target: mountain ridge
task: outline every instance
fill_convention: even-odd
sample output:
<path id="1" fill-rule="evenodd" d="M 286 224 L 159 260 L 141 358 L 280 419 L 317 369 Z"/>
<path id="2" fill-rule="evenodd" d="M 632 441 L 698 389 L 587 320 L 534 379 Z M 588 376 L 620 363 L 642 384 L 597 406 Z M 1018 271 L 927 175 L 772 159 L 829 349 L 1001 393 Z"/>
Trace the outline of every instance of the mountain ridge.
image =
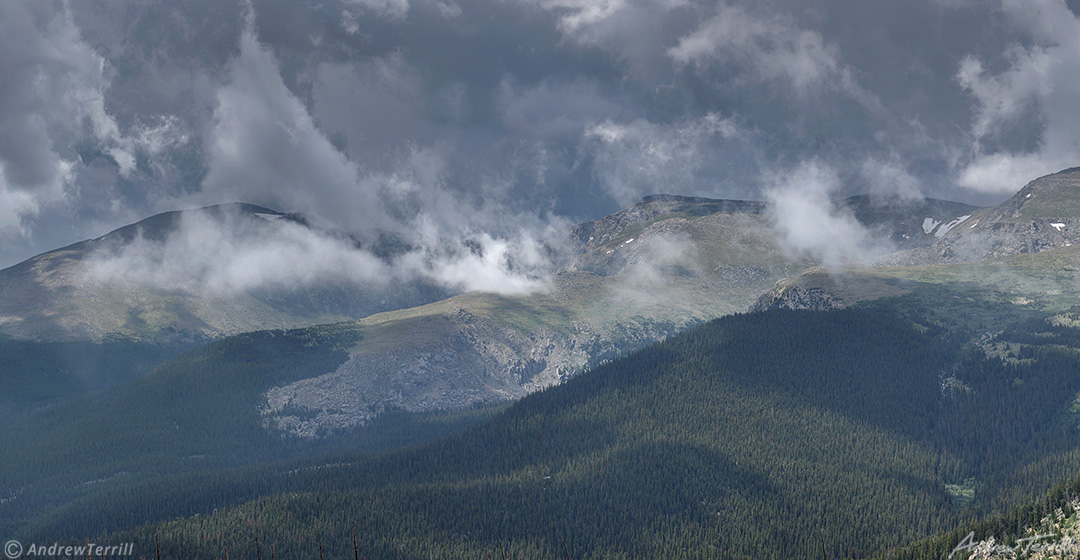
<path id="1" fill-rule="evenodd" d="M 1080 427 L 1075 372 L 1080 320 L 1080 246 L 966 262 L 911 266 L 828 266 L 788 253 L 770 229 L 772 217 L 757 204 L 660 195 L 580 228 L 581 251 L 552 276 L 548 289 L 522 296 L 472 292 L 336 324 L 224 337 L 170 361 L 150 375 L 104 394 L 27 413 L 10 433 L 12 467 L 0 481 L 0 508 L 27 513 L 25 531 L 93 534 L 156 519 L 155 501 L 175 502 L 177 514 L 208 514 L 123 534 L 147 542 L 153 534 L 188 535 L 192 527 L 264 527 L 282 543 L 315 527 L 342 544 L 349 528 L 327 518 L 326 504 L 386 530 L 364 544 L 392 555 L 379 542 L 412 542 L 408 557 L 428 557 L 444 542 L 453 557 L 472 558 L 496 549 L 492 530 L 536 558 L 562 557 L 561 551 L 529 537 L 532 511 L 556 511 L 551 529 L 578 513 L 624 521 L 591 544 L 589 525 L 573 525 L 574 555 L 668 557 L 670 543 L 705 554 L 736 525 L 751 539 L 738 542 L 745 558 L 792 557 L 820 546 L 817 520 L 852 514 L 842 493 L 823 500 L 819 488 L 861 488 L 855 495 L 887 496 L 900 510 L 870 499 L 858 506 L 860 514 L 829 526 L 833 556 L 876 552 L 862 537 L 886 524 L 907 539 L 937 533 L 997 499 L 1021 504 L 1070 469 L 1078 452 L 1066 437 Z M 371 460 L 340 455 L 348 444 L 383 422 L 509 400 L 516 401 L 497 422 L 427 446 Z M 968 208 L 944 202 L 928 217 L 925 200 L 912 212 L 873 212 L 871 197 L 852 197 L 846 211 L 863 213 L 862 226 L 943 247 Z M 87 449 L 84 462 L 43 474 L 34 461 L 58 462 L 69 449 Z M 496 450 L 456 445 L 479 433 L 505 435 Z M 797 463 L 816 472 L 814 489 L 785 469 Z M 928 507 L 936 516 L 931 524 L 910 525 L 913 514 Z M 183 541 L 212 555 L 222 542 Z M 260 499 L 213 516 L 209 511 L 260 495 Z M 878 535 L 873 546 L 902 546 L 907 541 Z M 127 455 L 96 456 L 100 442 Z M 762 514 L 745 524 L 748 502 Z M 132 442 L 126 421 L 146 435 Z M 744 315 L 755 301 L 771 311 Z M 792 306 L 847 312 L 785 311 Z M 658 487 L 656 472 L 678 480 Z M 203 491 L 196 482 L 226 476 Z M 279 526 L 280 511 L 300 512 Z M 500 523 L 482 511 L 505 512 Z M 151 404 L 171 394 L 167 407 Z M 855 364 L 833 371 L 843 358 Z M 137 504 L 118 498 L 138 494 Z M 87 520 L 86 508 L 102 514 Z"/>
<path id="2" fill-rule="evenodd" d="M 85 266 L 98 258 L 124 258 L 124 251 L 141 241 L 152 252 L 178 230 L 185 219 L 201 219 L 218 228 L 237 230 L 238 239 L 256 243 L 258 237 L 292 226 L 319 235 L 302 215 L 284 213 L 247 203 L 232 203 L 157 214 L 103 235 L 36 256 L 0 271 L 0 333 L 20 339 L 58 341 L 75 340 L 190 341 L 254 330 L 320 324 L 358 318 L 379 311 L 435 301 L 446 296 L 443 291 L 419 283 L 398 285 L 393 292 L 373 297 L 353 286 L 336 286 L 278 290 L 249 290 L 233 293 L 218 293 L 208 290 L 193 291 L 182 286 L 143 284 L 123 278 L 100 277 Z M 360 242 L 355 238 L 340 239 L 345 247 Z M 372 244 L 386 243 L 376 238 Z M 201 242 L 214 244 L 213 238 Z"/>
<path id="3" fill-rule="evenodd" d="M 898 253 L 884 260 L 883 264 L 902 265 L 939 264 L 967 262 L 1018 254 L 1037 252 L 1080 244 L 1080 166 L 1040 177 L 1029 182 L 1010 198 L 996 206 L 976 211 L 953 227 L 932 246 Z"/>
<path id="4" fill-rule="evenodd" d="M 550 275 L 547 289 L 521 297 L 482 293 L 456 295 L 398 287 L 401 295 L 382 304 L 353 289 L 300 291 L 282 296 L 243 292 L 226 296 L 110 283 L 79 283 L 71 279 L 73 266 L 102 246 L 115 252 L 145 236 L 160 241 L 189 214 L 207 214 L 213 223 L 236 224 L 261 232 L 285 224 L 308 231 L 304 217 L 241 203 L 157 215 L 96 238 L 36 257 L 0 272 L 0 334 L 31 340 L 75 339 L 194 343 L 245 331 L 286 328 L 359 320 L 369 339 L 352 350 L 347 364 L 314 378 L 273 388 L 262 404 L 268 427 L 305 438 L 354 428 L 388 409 L 422 411 L 516 398 L 562 381 L 601 360 L 661 339 L 683 329 L 723 315 L 744 311 L 778 282 L 818 263 L 787 252 L 775 235 L 766 203 L 654 194 L 628 208 L 570 229 L 572 248 L 566 261 Z M 904 211 L 888 211 L 869 197 L 851 197 L 842 203 L 877 232 L 914 243 L 925 243 L 920 224 L 927 213 L 943 220 L 957 213 L 956 203 L 937 201 L 907 202 Z M 49 394 L 45 387 L 28 387 L 25 394 Z M 385 255 L 398 250 L 388 241 Z"/>
<path id="5" fill-rule="evenodd" d="M 176 338 L 198 339 L 263 328 L 284 328 L 359 318 L 374 313 L 440 300 L 438 291 L 422 287 L 407 289 L 405 296 L 382 304 L 372 301 L 355 305 L 340 297 L 357 298 L 358 292 L 341 293 L 329 308 L 315 301 L 334 301 L 318 295 L 300 296 L 295 305 L 282 304 L 281 298 L 239 295 L 243 302 L 219 300 L 203 302 L 209 295 L 120 288 L 78 278 L 76 267 L 95 254 L 118 251 L 138 239 L 162 243 L 186 216 L 202 215 L 213 221 L 260 219 L 268 223 L 278 220 L 311 229 L 309 222 L 300 214 L 290 214 L 247 203 L 239 202 L 157 214 L 99 236 L 45 252 L 0 271 L 0 333 L 17 338 L 48 340 Z M 742 237 L 744 247 L 728 244 L 728 249 L 749 251 L 748 262 L 760 255 L 778 255 L 781 250 L 769 229 L 766 202 L 743 201 L 661 194 L 650 195 L 628 208 L 599 219 L 574 226 L 569 231 L 572 250 L 561 271 L 584 270 L 608 277 L 646 259 L 628 251 L 635 235 L 658 223 L 671 224 L 680 219 L 686 224 L 704 218 L 731 238 Z M 868 195 L 837 200 L 838 206 L 851 212 L 866 228 L 888 237 L 899 246 L 924 245 L 934 237 L 920 229 L 921 220 L 944 219 L 971 206 L 932 199 L 904 203 L 903 208 L 874 202 Z M 378 254 L 393 254 L 395 242 L 382 235 L 367 244 Z M 653 228 L 647 235 L 679 235 L 686 231 L 685 224 L 671 228 Z M 759 270 L 732 270 L 734 274 L 760 274 Z M 921 218 L 922 214 L 933 214 L 935 218 Z M 692 241 L 700 245 L 703 235 Z"/>

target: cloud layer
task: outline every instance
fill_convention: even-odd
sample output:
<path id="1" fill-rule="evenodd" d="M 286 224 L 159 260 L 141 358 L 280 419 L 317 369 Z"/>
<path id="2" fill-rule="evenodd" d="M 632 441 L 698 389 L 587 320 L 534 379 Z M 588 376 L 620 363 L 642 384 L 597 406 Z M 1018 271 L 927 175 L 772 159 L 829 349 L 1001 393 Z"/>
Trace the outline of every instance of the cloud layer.
<path id="1" fill-rule="evenodd" d="M 465 278 L 511 253 L 521 262 L 565 223 L 598 217 L 654 192 L 773 201 L 783 233 L 797 250 L 812 236 L 788 210 L 816 206 L 840 234 L 846 219 L 823 206 L 823 197 L 866 192 L 997 202 L 1036 176 L 1076 165 L 1080 159 L 1080 21 L 1062 0 L 981 0 L 968 2 L 831 0 L 812 4 L 790 0 L 699 2 L 695 0 L 383 0 L 121 1 L 102 5 L 24 0 L 0 5 L 0 141 L 0 264 L 4 265 L 160 211 L 241 200 L 308 215 L 315 223 L 346 231 L 380 227 L 417 241 L 429 263 L 444 257 L 445 283 L 485 286 Z M 320 246 L 290 237 L 277 250 L 319 254 Z M 856 236 L 853 246 L 833 251 L 836 260 L 866 249 Z M 488 248 L 481 257 L 470 263 L 468 238 Z M 513 289 L 516 276 L 489 275 Z"/>
<path id="2" fill-rule="evenodd" d="M 383 240 L 394 245 L 392 250 L 379 250 L 377 237 L 361 240 L 312 227 L 279 214 L 243 212 L 233 206 L 213 210 L 184 212 L 166 236 L 140 230 L 133 240 L 123 243 L 108 243 L 94 250 L 81 265 L 85 280 L 96 283 L 120 283 L 158 291 L 225 296 L 254 292 L 264 294 L 303 293 L 315 288 L 352 288 L 373 298 L 420 285 L 437 286 L 450 292 L 483 291 L 512 295 L 534 292 L 547 287 L 543 272 L 551 269 L 551 245 L 526 234 L 500 240 L 483 233 L 443 239 L 432 228 L 413 239 Z"/>

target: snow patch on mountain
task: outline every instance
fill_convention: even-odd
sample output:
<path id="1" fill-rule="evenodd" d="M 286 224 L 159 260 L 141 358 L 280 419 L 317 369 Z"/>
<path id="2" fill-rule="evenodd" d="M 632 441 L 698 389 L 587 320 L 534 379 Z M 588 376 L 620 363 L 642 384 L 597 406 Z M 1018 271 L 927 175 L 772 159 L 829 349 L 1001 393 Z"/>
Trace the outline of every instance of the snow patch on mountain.
<path id="1" fill-rule="evenodd" d="M 944 236 L 949 231 L 965 221 L 972 216 L 968 215 L 965 215 L 959 217 L 952 221 L 940 227 L 935 234 L 936 237 L 940 238 Z"/>

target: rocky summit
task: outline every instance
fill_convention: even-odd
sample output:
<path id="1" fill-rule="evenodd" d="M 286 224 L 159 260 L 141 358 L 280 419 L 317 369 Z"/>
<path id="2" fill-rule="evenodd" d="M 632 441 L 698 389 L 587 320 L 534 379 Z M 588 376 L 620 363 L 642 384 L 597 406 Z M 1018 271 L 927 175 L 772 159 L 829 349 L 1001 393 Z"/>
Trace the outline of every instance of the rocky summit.
<path id="1" fill-rule="evenodd" d="M 1031 181 L 1011 198 L 997 206 L 973 212 L 955 224 L 949 224 L 946 232 L 931 246 L 897 254 L 886 259 L 886 264 L 924 264 L 969 262 L 996 257 L 1037 252 L 1080 244 L 1080 168 L 1072 168 Z"/>

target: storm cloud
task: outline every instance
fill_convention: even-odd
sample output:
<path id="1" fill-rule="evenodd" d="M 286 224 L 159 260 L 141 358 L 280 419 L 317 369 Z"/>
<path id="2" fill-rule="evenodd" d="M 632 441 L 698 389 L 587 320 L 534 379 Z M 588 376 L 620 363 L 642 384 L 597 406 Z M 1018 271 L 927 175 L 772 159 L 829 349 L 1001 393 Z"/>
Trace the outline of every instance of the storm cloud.
<path id="1" fill-rule="evenodd" d="M 224 2 L 209 0 L 90 3 L 23 0 L 0 4 L 0 221 L 3 265 L 165 210 L 240 201 L 303 214 L 326 231 L 389 230 L 415 241 L 423 266 L 440 263 L 444 282 L 466 288 L 518 290 L 531 286 L 528 275 L 496 274 L 507 255 L 542 268 L 543 250 L 566 224 L 604 215 L 657 192 L 771 201 L 777 217 L 808 203 L 840 231 L 848 221 L 829 207 L 827 198 L 865 192 L 901 197 L 932 196 L 982 204 L 996 203 L 1036 176 L 1078 164 L 1080 139 L 1080 19 L 1062 0 L 872 1 L 527 0 L 341 0 Z M 796 251 L 831 247 L 829 240 L 808 240 L 798 221 L 778 218 L 779 232 Z M 874 245 L 854 232 L 853 245 L 828 258 L 843 260 Z M 291 245 L 281 244 L 317 255 L 329 245 Z"/>

